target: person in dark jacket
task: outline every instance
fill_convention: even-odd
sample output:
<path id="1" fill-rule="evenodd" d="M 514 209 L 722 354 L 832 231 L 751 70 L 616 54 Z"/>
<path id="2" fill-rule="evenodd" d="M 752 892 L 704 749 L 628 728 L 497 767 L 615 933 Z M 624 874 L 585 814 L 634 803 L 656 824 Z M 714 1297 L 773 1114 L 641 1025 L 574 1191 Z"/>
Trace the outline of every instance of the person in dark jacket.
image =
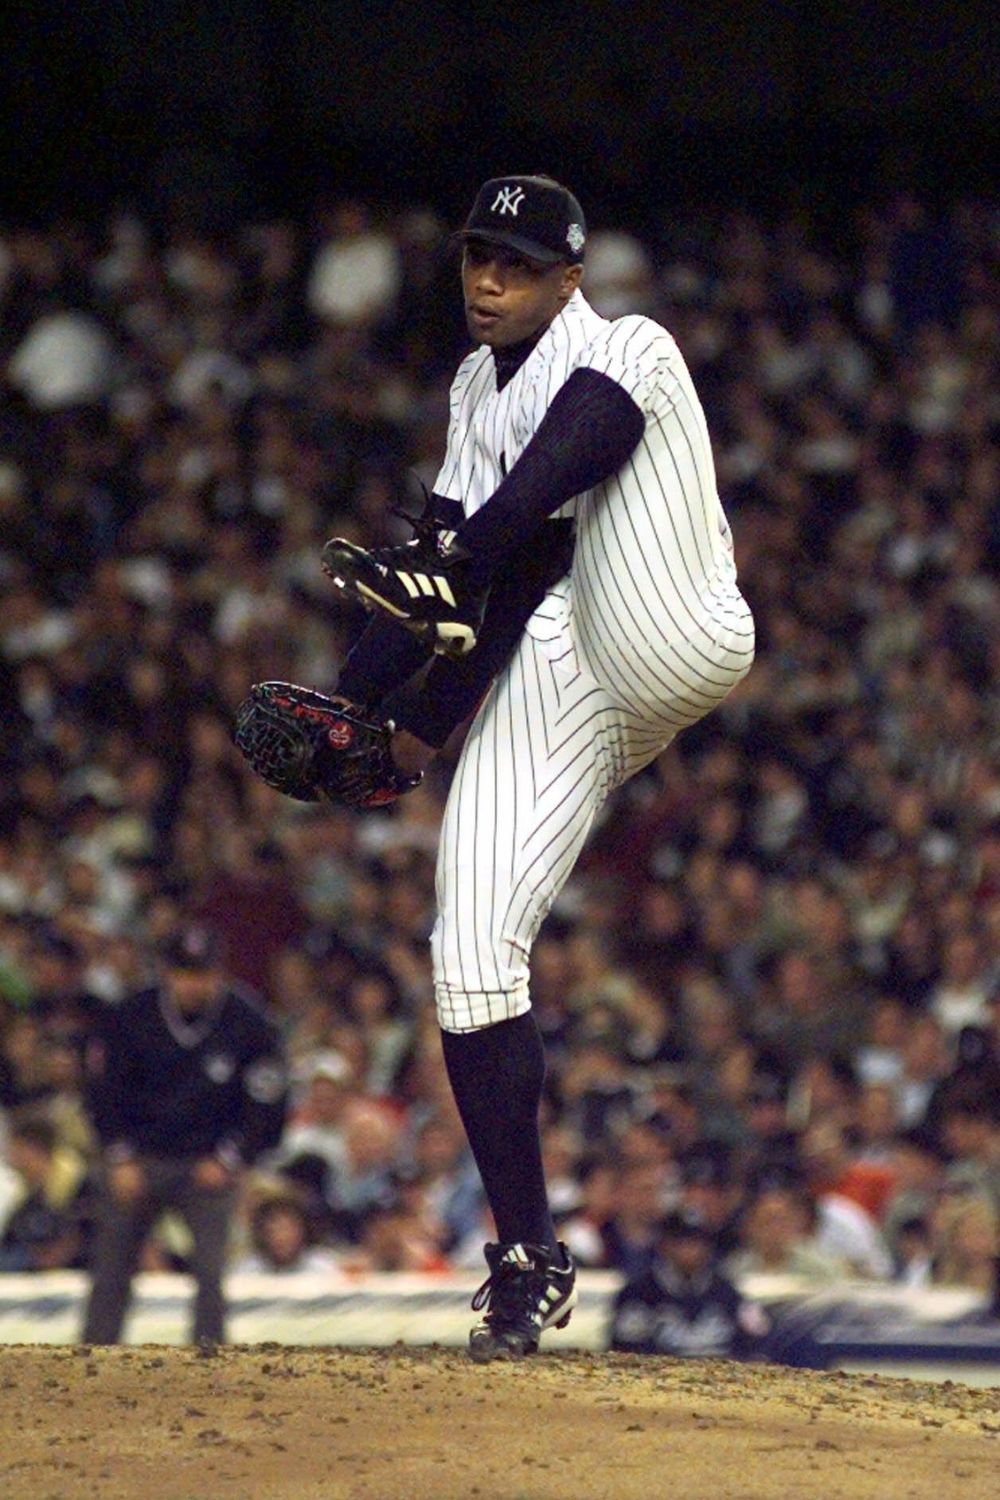
<path id="1" fill-rule="evenodd" d="M 25 1115 L 12 1121 L 7 1156 L 21 1183 L 21 1196 L 0 1231 L 0 1272 L 44 1271 L 79 1266 L 89 1196 L 83 1161 L 72 1152 L 60 1150 L 56 1126 L 42 1116 Z"/>
<path id="2" fill-rule="evenodd" d="M 768 1316 L 758 1304 L 747 1301 L 715 1267 L 715 1235 L 703 1219 L 693 1211 L 680 1209 L 667 1216 L 660 1227 L 656 1252 L 647 1270 L 627 1283 L 614 1299 L 609 1344 L 613 1351 L 679 1357 L 725 1357 L 744 1360 L 763 1357 L 769 1328 Z"/>
<path id="3" fill-rule="evenodd" d="M 191 927 L 178 934 L 165 950 L 160 981 L 109 1012 L 88 1055 L 88 1104 L 103 1153 L 103 1182 L 92 1268 L 92 1285 L 81 1336 L 89 1344 L 117 1343 L 129 1301 L 133 1276 L 146 1235 L 164 1210 L 173 1209 L 186 1221 L 192 1237 L 191 1269 L 196 1282 L 193 1324 L 194 1342 L 215 1344 L 224 1338 L 223 1268 L 240 1170 L 279 1141 L 286 1112 L 286 1072 L 278 1032 L 251 997 L 226 980 L 215 935 L 204 927 Z"/>

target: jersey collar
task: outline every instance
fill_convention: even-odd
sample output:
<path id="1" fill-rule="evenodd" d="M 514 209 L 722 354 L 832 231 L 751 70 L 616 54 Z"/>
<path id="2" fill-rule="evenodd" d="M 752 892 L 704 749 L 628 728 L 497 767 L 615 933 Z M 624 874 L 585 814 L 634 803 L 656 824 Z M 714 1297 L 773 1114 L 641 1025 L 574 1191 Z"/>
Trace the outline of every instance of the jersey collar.
<path id="1" fill-rule="evenodd" d="M 556 332 L 566 321 L 568 314 L 581 312 L 581 305 L 586 306 L 582 293 L 577 288 L 562 309 L 550 323 L 545 325 L 529 338 L 516 345 L 491 350 L 496 380 L 496 388 L 499 393 L 510 381 L 548 334 L 555 336 Z"/>
<path id="2" fill-rule="evenodd" d="M 504 388 L 522 366 L 552 324 L 550 324 L 544 326 L 529 338 L 516 345 L 492 349 L 497 392 Z"/>
<path id="3" fill-rule="evenodd" d="M 223 1002 L 222 995 L 190 1021 L 179 1009 L 163 985 L 157 989 L 157 1003 L 163 1020 L 173 1038 L 179 1045 L 189 1048 L 194 1047 L 208 1035 L 214 1026 Z"/>

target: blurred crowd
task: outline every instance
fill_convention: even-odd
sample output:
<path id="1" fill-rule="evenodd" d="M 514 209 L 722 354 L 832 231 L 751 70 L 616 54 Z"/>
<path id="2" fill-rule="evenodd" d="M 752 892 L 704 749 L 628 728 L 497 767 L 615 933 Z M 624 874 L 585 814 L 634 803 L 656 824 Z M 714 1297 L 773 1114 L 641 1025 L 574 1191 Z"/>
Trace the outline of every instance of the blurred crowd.
<path id="1" fill-rule="evenodd" d="M 657 242 L 596 228 L 583 290 L 606 316 L 647 311 L 678 338 L 705 405 L 744 590 L 757 618 L 758 660 L 745 685 L 610 802 L 533 955 L 532 999 L 549 1049 L 544 1142 L 556 1221 L 581 1264 L 641 1273 L 667 1212 L 695 1213 L 729 1274 L 786 1273 L 816 1284 L 844 1276 L 993 1288 L 1000 1203 L 1000 212 L 974 203 L 936 214 L 905 198 L 861 213 L 832 240 L 804 221 L 668 220 Z M 465 346 L 450 227 L 422 208 L 392 215 L 334 204 L 309 226 L 263 222 L 208 239 L 189 226 L 155 231 L 125 211 L 98 229 L 73 223 L 0 232 L 0 1271 L 86 1265 L 94 1143 L 82 1095 L 82 1059 L 98 1017 L 147 980 L 162 944 L 191 916 L 223 936 L 233 976 L 266 997 L 284 1032 L 293 1074 L 293 1105 L 282 1146 L 245 1181 L 234 1267 L 294 1272 L 476 1267 L 491 1229 L 444 1074 L 428 967 L 435 849 L 454 745 L 417 791 L 378 814 L 295 805 L 250 779 L 229 740 L 232 712 L 252 681 L 279 677 L 329 689 L 359 622 L 324 583 L 316 557 L 331 533 L 384 543 L 408 535 L 393 507 L 416 509 L 443 453 L 449 377 Z M 167 1221 L 145 1250 L 146 1266 L 184 1265 L 184 1234 Z"/>

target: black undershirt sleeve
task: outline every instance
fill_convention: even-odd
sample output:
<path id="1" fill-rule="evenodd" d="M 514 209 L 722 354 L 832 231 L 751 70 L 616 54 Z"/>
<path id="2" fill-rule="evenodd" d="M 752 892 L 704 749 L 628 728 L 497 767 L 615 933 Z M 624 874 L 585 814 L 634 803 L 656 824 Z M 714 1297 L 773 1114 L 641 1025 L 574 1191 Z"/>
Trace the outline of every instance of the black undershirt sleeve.
<path id="1" fill-rule="evenodd" d="M 488 501 L 458 528 L 456 542 L 470 552 L 472 577 L 482 584 L 496 577 L 501 564 L 506 564 L 540 522 L 576 496 L 608 479 L 624 465 L 642 438 L 646 419 L 641 409 L 627 392 L 611 378 L 592 369 L 576 370 L 557 393 L 531 441 Z"/>

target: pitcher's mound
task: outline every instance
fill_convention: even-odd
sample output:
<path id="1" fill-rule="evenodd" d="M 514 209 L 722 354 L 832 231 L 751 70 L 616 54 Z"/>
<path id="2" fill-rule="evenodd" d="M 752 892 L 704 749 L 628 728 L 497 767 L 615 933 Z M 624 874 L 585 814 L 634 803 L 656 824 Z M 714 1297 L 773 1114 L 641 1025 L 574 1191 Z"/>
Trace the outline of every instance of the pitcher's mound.
<path id="1" fill-rule="evenodd" d="M 722 1364 L 554 1354 L 516 1365 L 475 1366 L 455 1351 L 397 1349 L 374 1352 L 226 1348 L 213 1355 L 154 1347 L 102 1350 L 25 1347 L 0 1349 L 0 1494 L 7 1500 L 391 1500 L 723 1500 L 836 1500 L 836 1496 L 904 1500 L 995 1500 L 1000 1459 L 1000 1392 Z"/>

